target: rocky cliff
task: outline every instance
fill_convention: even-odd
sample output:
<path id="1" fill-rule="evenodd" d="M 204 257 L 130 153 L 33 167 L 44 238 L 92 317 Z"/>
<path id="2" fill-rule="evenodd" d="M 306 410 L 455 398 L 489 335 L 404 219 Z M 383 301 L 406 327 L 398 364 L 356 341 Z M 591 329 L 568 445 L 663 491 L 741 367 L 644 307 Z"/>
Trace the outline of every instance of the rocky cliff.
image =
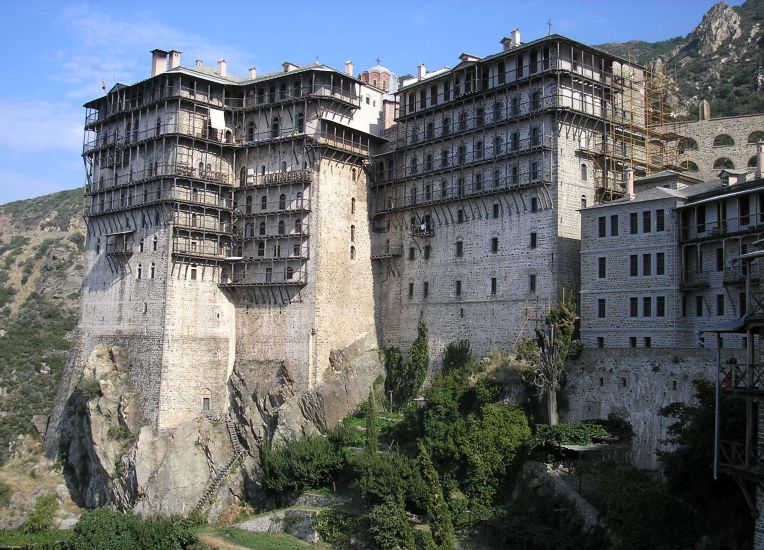
<path id="1" fill-rule="evenodd" d="M 692 117 L 696 115 L 698 101 L 708 99 L 711 103 L 713 116 L 720 116 L 759 113 L 764 112 L 764 0 L 748 0 L 740 6 L 733 7 L 723 2 L 714 5 L 705 15 L 700 23 L 686 36 L 653 43 L 638 41 L 601 44 L 599 48 L 646 65 L 662 66 L 668 75 L 675 79 L 680 94 L 677 112 Z"/>

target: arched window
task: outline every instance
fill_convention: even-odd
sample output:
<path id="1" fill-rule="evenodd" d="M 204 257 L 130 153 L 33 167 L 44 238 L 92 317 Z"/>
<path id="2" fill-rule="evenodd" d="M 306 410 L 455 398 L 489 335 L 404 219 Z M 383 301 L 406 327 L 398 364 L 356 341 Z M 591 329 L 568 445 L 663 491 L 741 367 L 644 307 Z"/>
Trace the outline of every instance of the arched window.
<path id="1" fill-rule="evenodd" d="M 246 167 L 242 166 L 240 170 L 240 185 L 245 187 L 246 183 L 246 173 L 247 175 Z"/>
<path id="2" fill-rule="evenodd" d="M 250 121 L 247 126 L 247 142 L 251 142 L 255 141 L 256 130 L 256 126 L 254 122 L 255 121 Z"/>
<path id="3" fill-rule="evenodd" d="M 581 208 L 586 208 L 587 206 L 587 196 L 585 195 L 581 195 L 581 199 L 580 204 L 581 202 Z"/>
<path id="4" fill-rule="evenodd" d="M 697 142 L 693 139 L 688 137 L 684 137 L 679 140 L 678 149 L 679 147 L 679 153 L 682 154 L 686 151 L 691 151 L 698 150 L 698 146 Z"/>
<path id="5" fill-rule="evenodd" d="M 205 169 L 204 171 L 204 163 L 200 161 L 198 166 L 199 174 L 200 178 L 204 176 Z"/>
<path id="6" fill-rule="evenodd" d="M 750 157 L 749 162 L 748 160 L 747 166 L 750 168 L 756 168 L 757 166 L 757 158 L 755 154 L 754 156 Z"/>
<path id="7" fill-rule="evenodd" d="M 96 241 L 96 245 L 95 250 L 96 254 L 100 254 L 101 242 L 101 240 L 99 236 Z"/>
<path id="8" fill-rule="evenodd" d="M 287 163 L 286 161 L 282 161 L 281 164 L 281 172 L 283 173 L 287 172 Z"/>
<path id="9" fill-rule="evenodd" d="M 350 230 L 350 236 L 351 242 L 354 242 L 355 240 L 355 225 L 351 225 Z"/>
<path id="10" fill-rule="evenodd" d="M 353 260 L 355 259 L 356 255 L 356 251 L 354 246 L 351 246 L 350 249 L 350 259 Z"/>
<path id="11" fill-rule="evenodd" d="M 282 220 L 281 219 L 278 223 L 278 235 L 284 235 L 285 233 L 285 222 Z"/>
<path id="12" fill-rule="evenodd" d="M 265 195 L 264 194 L 261 198 L 261 210 L 266 210 L 267 208 L 267 196 Z"/>
<path id="13" fill-rule="evenodd" d="M 288 280 L 292 280 L 293 278 L 293 268 L 291 267 L 287 267 L 285 271 L 285 278 Z"/>
<path id="14" fill-rule="evenodd" d="M 245 226 L 245 237 L 250 238 L 250 237 L 254 237 L 254 224 L 252 223 L 247 223 Z"/>
<path id="15" fill-rule="evenodd" d="M 252 207 L 253 197 L 251 196 L 247 196 L 246 200 L 245 213 L 249 215 L 250 214 L 252 213 Z"/>
<path id="16" fill-rule="evenodd" d="M 277 115 L 272 118 L 271 125 L 271 138 L 275 138 L 279 136 L 280 132 L 280 119 L 278 115 Z"/>
<path id="17" fill-rule="evenodd" d="M 356 200 L 353 196 L 353 198 L 351 198 L 351 214 L 355 214 L 355 208 Z"/>
<path id="18" fill-rule="evenodd" d="M 305 131 L 305 118 L 303 113 L 299 112 L 296 117 L 296 126 L 297 132 L 301 133 Z"/>
<path id="19" fill-rule="evenodd" d="M 301 234 L 302 232 L 302 220 L 298 218 L 295 222 L 294 227 L 295 225 L 295 231 L 297 234 Z"/>
<path id="20" fill-rule="evenodd" d="M 212 167 L 210 163 L 207 163 L 206 168 L 206 173 L 211 173 L 212 169 Z"/>
<path id="21" fill-rule="evenodd" d="M 155 277 L 155 263 L 153 262 L 151 262 L 150 267 L 150 272 L 149 277 L 150 279 L 154 279 Z"/>
<path id="22" fill-rule="evenodd" d="M 699 168 L 697 164 L 695 162 L 687 160 L 680 163 L 680 166 L 689 172 L 694 173 L 695 173 L 699 172 Z"/>
<path id="23" fill-rule="evenodd" d="M 263 241 L 259 241 L 257 247 L 257 256 L 260 257 L 264 257 L 265 255 L 265 242 Z"/>
<path id="24" fill-rule="evenodd" d="M 259 227 L 259 235 L 264 236 L 266 233 L 266 223 L 264 222 L 260 222 Z"/>
<path id="25" fill-rule="evenodd" d="M 353 168 L 351 172 L 352 176 L 352 181 L 354 181 L 355 182 L 357 177 L 357 173 L 355 168 Z"/>
<path id="26" fill-rule="evenodd" d="M 144 238 L 141 238 L 139 242 L 139 252 L 143 252 L 144 250 Z"/>
<path id="27" fill-rule="evenodd" d="M 713 165 L 713 169 L 734 169 L 735 167 L 733 161 L 725 157 L 721 157 L 716 160 Z"/>
<path id="28" fill-rule="evenodd" d="M 302 192 L 298 192 L 296 195 L 296 199 L 297 205 L 298 208 L 302 208 L 303 200 L 303 196 Z"/>
<path id="29" fill-rule="evenodd" d="M 588 179 L 588 168 L 586 164 L 581 164 L 581 180 L 583 181 L 587 181 Z"/>
<path id="30" fill-rule="evenodd" d="M 285 210 L 286 208 L 286 196 L 285 194 L 281 194 L 279 198 L 279 210 Z"/>
<path id="31" fill-rule="evenodd" d="M 137 279 L 139 279 L 139 281 L 142 277 L 142 265 L 140 262 L 137 267 Z"/>
<path id="32" fill-rule="evenodd" d="M 751 144 L 755 144 L 760 142 L 764 142 L 764 131 L 753 131 L 748 137 L 748 143 Z"/>
<path id="33" fill-rule="evenodd" d="M 158 240 L 157 236 L 154 236 L 152 242 L 152 250 L 155 251 L 157 250 L 157 246 Z"/>
<path id="34" fill-rule="evenodd" d="M 734 141 L 732 137 L 727 134 L 720 134 L 714 138 L 713 147 L 726 147 L 734 145 Z"/>

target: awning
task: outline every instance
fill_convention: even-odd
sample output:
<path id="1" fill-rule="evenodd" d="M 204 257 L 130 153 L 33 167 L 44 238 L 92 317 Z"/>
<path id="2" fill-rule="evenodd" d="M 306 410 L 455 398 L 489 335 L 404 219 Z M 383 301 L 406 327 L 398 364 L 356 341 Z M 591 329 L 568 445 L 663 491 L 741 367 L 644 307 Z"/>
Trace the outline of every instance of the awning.
<path id="1" fill-rule="evenodd" d="M 223 110 L 214 109 L 210 109 L 210 124 L 212 128 L 216 129 L 225 130 L 225 119 Z"/>
<path id="2" fill-rule="evenodd" d="M 106 234 L 106 237 L 117 236 L 133 233 L 135 232 L 135 229 L 129 229 L 121 231 L 115 232 L 114 232 Z"/>
<path id="3" fill-rule="evenodd" d="M 703 330 L 702 332 L 719 333 L 732 333 L 739 332 L 745 326 L 746 322 L 746 316 L 742 316 L 744 317 L 723 322 L 716 326 L 712 328 Z"/>

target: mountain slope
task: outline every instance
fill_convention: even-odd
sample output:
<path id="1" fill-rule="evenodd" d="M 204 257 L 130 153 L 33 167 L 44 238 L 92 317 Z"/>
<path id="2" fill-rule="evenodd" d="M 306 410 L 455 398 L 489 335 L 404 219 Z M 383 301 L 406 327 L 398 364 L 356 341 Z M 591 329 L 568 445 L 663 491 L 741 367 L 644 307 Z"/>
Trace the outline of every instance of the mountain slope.
<path id="1" fill-rule="evenodd" d="M 32 432 L 32 415 L 47 415 L 50 411 L 70 344 L 68 337 L 76 322 L 82 273 L 82 254 L 84 242 L 84 222 L 81 216 L 82 190 L 75 189 L 0 206 L 0 463 L 7 457 L 9 446 L 18 435 Z"/>
<path id="2" fill-rule="evenodd" d="M 685 37 L 650 43 L 639 41 L 601 44 L 599 48 L 646 65 L 654 67 L 662 65 L 666 72 L 675 79 L 681 96 L 678 114 L 687 114 L 692 118 L 696 116 L 698 102 L 704 98 L 711 102 L 713 116 L 725 116 L 758 113 L 764 112 L 764 0 L 748 0 L 740 6 L 732 7 L 723 2 L 713 6 L 694 30 Z"/>

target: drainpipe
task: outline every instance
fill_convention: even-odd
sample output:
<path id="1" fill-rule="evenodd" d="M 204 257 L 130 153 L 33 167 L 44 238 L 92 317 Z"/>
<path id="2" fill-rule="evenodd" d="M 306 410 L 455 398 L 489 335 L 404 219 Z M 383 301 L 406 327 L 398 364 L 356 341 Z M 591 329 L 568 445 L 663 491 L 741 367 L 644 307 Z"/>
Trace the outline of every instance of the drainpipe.
<path id="1" fill-rule="evenodd" d="M 720 422 L 720 375 L 721 353 L 721 337 L 719 331 L 716 334 L 716 367 L 715 394 L 715 405 L 714 428 L 714 448 L 713 471 L 713 479 L 718 480 L 718 454 L 719 444 Z"/>

